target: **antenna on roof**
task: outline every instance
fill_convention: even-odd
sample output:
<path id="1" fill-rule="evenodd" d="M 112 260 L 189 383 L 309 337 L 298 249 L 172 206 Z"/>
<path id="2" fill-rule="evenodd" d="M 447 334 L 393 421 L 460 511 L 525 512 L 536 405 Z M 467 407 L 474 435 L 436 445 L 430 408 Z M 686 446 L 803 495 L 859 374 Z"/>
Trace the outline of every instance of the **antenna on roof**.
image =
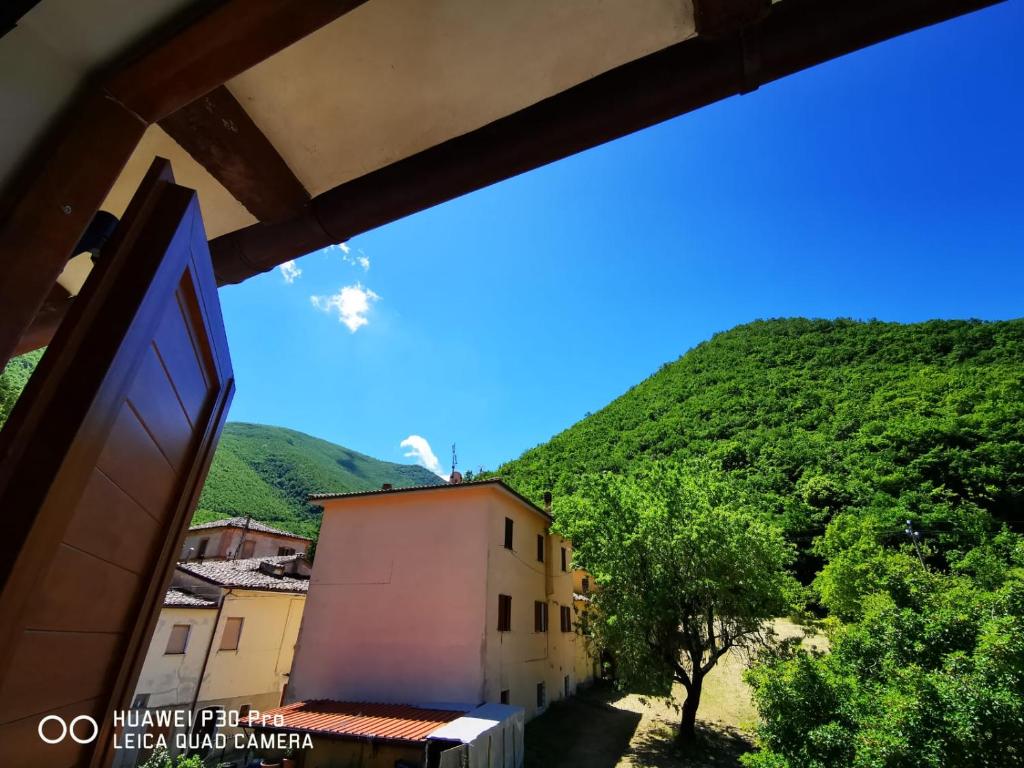
<path id="1" fill-rule="evenodd" d="M 452 443 L 452 466 L 450 475 L 448 480 L 449 484 L 458 484 L 462 482 L 462 475 L 456 470 L 457 464 L 456 444 Z"/>

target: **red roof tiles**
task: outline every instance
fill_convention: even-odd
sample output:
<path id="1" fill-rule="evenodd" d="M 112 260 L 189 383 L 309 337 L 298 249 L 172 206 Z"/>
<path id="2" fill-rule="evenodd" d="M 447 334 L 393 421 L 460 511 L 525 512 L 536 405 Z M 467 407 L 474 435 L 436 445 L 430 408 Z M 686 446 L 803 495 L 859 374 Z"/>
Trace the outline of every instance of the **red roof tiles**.
<path id="1" fill-rule="evenodd" d="M 419 708 L 410 705 L 335 701 L 331 700 L 314 700 L 306 702 L 298 702 L 261 713 L 265 727 L 274 730 L 298 731 L 343 738 L 384 740 L 410 743 L 424 741 L 427 735 L 439 727 L 464 715 L 464 711 Z M 282 716 L 284 725 L 272 725 L 275 715 Z"/>

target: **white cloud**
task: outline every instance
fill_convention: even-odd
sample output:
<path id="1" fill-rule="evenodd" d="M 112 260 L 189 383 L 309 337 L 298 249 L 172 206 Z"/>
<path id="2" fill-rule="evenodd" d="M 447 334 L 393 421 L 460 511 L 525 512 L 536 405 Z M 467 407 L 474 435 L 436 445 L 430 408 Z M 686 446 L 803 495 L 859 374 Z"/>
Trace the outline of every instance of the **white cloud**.
<path id="1" fill-rule="evenodd" d="M 302 274 L 302 270 L 299 268 L 294 260 L 283 262 L 279 267 L 282 275 L 286 283 L 291 284 Z"/>
<path id="2" fill-rule="evenodd" d="M 318 296 L 314 295 L 310 297 L 311 302 L 314 307 L 326 313 L 336 312 L 340 322 L 346 325 L 352 333 L 369 322 L 367 315 L 371 308 L 371 303 L 381 299 L 376 293 L 358 283 L 342 287 L 338 293 L 328 296 Z"/>
<path id="3" fill-rule="evenodd" d="M 361 267 L 364 271 L 368 271 L 371 265 L 370 260 L 360 248 L 353 254 L 351 247 L 346 243 L 340 243 L 328 246 L 326 250 L 330 251 L 335 250 L 340 251 L 341 259 L 348 264 Z"/>
<path id="4" fill-rule="evenodd" d="M 413 434 L 401 441 L 400 446 L 409 450 L 403 456 L 414 459 L 416 463 L 426 468 L 446 481 L 448 477 L 442 470 L 439 461 L 427 440 L 421 436 Z"/>

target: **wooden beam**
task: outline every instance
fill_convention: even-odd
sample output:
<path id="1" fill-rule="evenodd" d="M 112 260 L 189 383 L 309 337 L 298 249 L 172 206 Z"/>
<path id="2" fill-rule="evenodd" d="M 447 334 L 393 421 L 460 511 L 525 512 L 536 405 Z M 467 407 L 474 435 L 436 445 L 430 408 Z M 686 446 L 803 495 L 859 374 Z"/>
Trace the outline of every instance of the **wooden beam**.
<path id="1" fill-rule="evenodd" d="M 75 247 L 145 130 L 146 125 L 111 99 L 92 93 L 80 99 L 64 119 L 69 130 L 61 132 L 33 168 L 34 178 L 16 199 L 10 214 L 0 227 L 0 305 L 3 309 L 0 325 L 0 366 L 4 365 L 16 348 L 24 332 L 30 327 Z"/>
<path id="2" fill-rule="evenodd" d="M 361 5 L 366 0 L 226 0 L 213 10 L 168 40 L 121 68 L 106 81 L 106 91 L 149 123 L 159 121 L 258 63 Z"/>
<path id="3" fill-rule="evenodd" d="M 159 125 L 261 222 L 274 222 L 293 216 L 310 201 L 309 194 L 274 147 L 226 87 L 220 85 L 211 92 L 160 121 Z"/>
<path id="4" fill-rule="evenodd" d="M 54 284 L 48 296 L 30 326 L 21 337 L 13 355 L 21 355 L 48 345 L 55 334 L 60 324 L 71 308 L 75 300 L 58 282 Z"/>
<path id="5" fill-rule="evenodd" d="M 212 11 L 182 28 L 166 31 L 139 56 L 111 69 L 107 76 L 87 86 L 78 101 L 70 107 L 43 152 L 37 151 L 18 176 L 17 186 L 3 190 L 4 209 L 0 223 L 0 366 L 4 365 L 38 312 L 76 243 L 109 191 L 148 126 L 205 95 L 224 82 L 360 5 L 365 0 L 223 0 Z"/>
<path id="6" fill-rule="evenodd" d="M 211 240 L 211 251 L 219 284 L 236 283 L 281 263 L 442 202 L 733 95 L 749 92 L 759 85 L 888 38 L 993 4 L 994 0 L 861 0 L 855 3 L 823 3 L 818 0 L 786 0 L 773 6 L 762 19 L 757 4 L 725 1 L 738 15 L 724 8 L 716 16 L 704 1 L 705 21 L 710 12 L 718 34 L 733 25 L 731 33 L 688 40 L 619 67 L 494 122 L 341 185 L 318 196 L 299 215 L 273 225 L 256 224 Z M 736 26 L 738 19 L 756 19 L 755 23 Z"/>

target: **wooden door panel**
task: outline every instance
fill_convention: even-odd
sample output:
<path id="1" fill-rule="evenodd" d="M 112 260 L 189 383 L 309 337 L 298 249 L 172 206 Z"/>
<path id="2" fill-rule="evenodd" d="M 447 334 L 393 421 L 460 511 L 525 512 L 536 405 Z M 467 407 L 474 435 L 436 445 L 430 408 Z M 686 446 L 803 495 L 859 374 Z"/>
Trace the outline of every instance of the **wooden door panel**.
<path id="1" fill-rule="evenodd" d="M 128 402 L 174 472 L 180 472 L 188 463 L 193 438 L 192 427 L 166 371 L 161 362 L 156 346 L 152 344 L 144 354 L 142 364 L 128 395 Z"/>
<path id="2" fill-rule="evenodd" d="M 126 399 L 118 413 L 109 438 L 105 444 L 97 465 L 108 478 L 158 521 L 163 521 L 168 513 L 169 502 L 175 483 L 175 471 L 156 443 L 137 413 Z"/>
<path id="3" fill-rule="evenodd" d="M 83 495 L 83 503 L 78 507 L 69 525 L 64 541 L 71 546 L 120 566 L 133 573 L 140 574 L 145 573 L 152 554 L 135 546 L 139 540 L 153 539 L 157 534 L 159 521 L 153 517 L 97 468 L 90 476 Z M 96 508 L 106 510 L 104 515 L 92 514 Z"/>
<path id="4" fill-rule="evenodd" d="M 193 424 L 200 422 L 211 405 L 209 394 L 217 388 L 216 350 L 202 330 L 201 321 L 203 314 L 202 302 L 189 280 L 183 280 L 176 293 L 174 305 L 169 305 L 155 333 L 155 342 L 168 375 L 174 385 L 186 414 Z"/>
<path id="5" fill-rule="evenodd" d="M 113 709 L 127 709 L 173 567 L 233 393 L 233 379 L 205 237 L 194 192 L 174 185 L 167 166 L 154 165 L 120 224 L 109 255 L 105 253 L 43 359 L 0 437 L 0 517 L 11 524 L 12 540 L 0 542 L 0 740 L 8 760 L 11 753 L 28 756 L 21 764 L 59 768 L 110 764 Z M 96 716 L 101 736 L 89 745 L 45 745 L 35 732 L 42 717 L 62 711 Z"/>
<path id="6" fill-rule="evenodd" d="M 116 664 L 115 653 L 123 643 L 123 636 L 118 633 L 105 633 L 31 632 L 27 634 L 31 642 L 21 644 L 15 658 L 14 670 L 5 687 L 11 698 L 5 698 L 0 709 L 0 720 L 14 719 L 22 710 L 42 713 L 87 700 L 110 674 L 111 668 Z M 46 686 L 39 685 L 40 673 L 52 667 Z M 54 665 L 53 658 L 73 658 L 76 663 Z M 39 718 L 31 718 L 37 727 Z"/>
<path id="7" fill-rule="evenodd" d="M 12 766 L 33 766 L 40 765 L 73 767 L 81 764 L 88 759 L 91 745 L 81 745 L 70 739 L 66 739 L 60 743 L 46 746 L 45 763 L 40 761 L 38 730 L 38 722 L 34 719 L 23 719 L 0 725 L 0 744 L 4 749 L 4 759 Z M 83 701 L 53 710 L 51 713 L 61 717 L 67 722 L 78 715 L 85 714 L 98 719 L 102 718 L 104 701 L 100 699 L 92 699 Z M 51 738 L 58 734 L 52 733 Z"/>

